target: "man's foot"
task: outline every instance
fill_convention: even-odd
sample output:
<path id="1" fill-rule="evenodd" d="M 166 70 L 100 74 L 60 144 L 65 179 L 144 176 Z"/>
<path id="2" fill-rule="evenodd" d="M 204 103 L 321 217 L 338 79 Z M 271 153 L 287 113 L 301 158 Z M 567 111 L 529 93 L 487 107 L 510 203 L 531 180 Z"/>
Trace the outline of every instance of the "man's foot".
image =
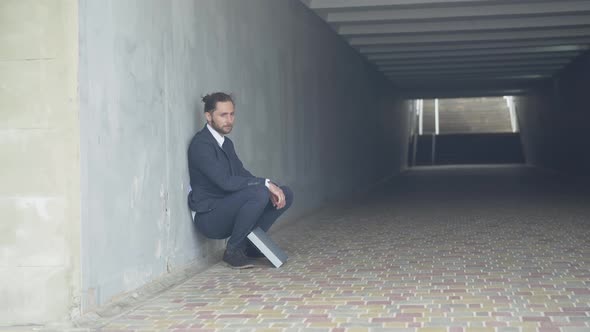
<path id="1" fill-rule="evenodd" d="M 245 253 L 245 255 L 249 258 L 255 259 L 266 258 L 264 254 L 259 251 L 254 245 L 250 245 L 246 248 Z"/>
<path id="2" fill-rule="evenodd" d="M 237 249 L 232 249 L 226 248 L 223 257 L 223 261 L 225 262 L 233 268 L 240 269 L 252 268 L 254 265 L 251 259 L 244 254 L 243 250 Z"/>

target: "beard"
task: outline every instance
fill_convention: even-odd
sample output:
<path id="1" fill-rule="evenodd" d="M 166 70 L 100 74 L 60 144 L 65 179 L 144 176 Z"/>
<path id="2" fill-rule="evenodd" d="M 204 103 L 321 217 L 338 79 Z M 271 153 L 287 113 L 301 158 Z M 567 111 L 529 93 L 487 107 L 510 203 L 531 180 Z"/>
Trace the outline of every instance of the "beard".
<path id="1" fill-rule="evenodd" d="M 212 128 L 222 135 L 226 135 L 230 133 L 232 131 L 233 127 L 232 125 L 222 126 L 218 125 L 212 118 L 210 124 Z"/>

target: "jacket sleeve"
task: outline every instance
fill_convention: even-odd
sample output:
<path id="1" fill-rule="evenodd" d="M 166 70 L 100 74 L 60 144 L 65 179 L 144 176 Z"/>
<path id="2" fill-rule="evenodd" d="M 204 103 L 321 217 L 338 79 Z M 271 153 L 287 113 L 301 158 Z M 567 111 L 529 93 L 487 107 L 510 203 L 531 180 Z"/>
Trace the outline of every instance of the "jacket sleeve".
<path id="1" fill-rule="evenodd" d="M 264 185 L 266 179 L 249 176 L 243 176 L 239 175 L 229 176 L 223 172 L 223 164 L 217 159 L 216 154 L 215 147 L 205 142 L 197 142 L 199 143 L 192 145 L 189 151 L 189 159 L 192 167 L 195 167 L 215 184 L 225 191 L 232 192 L 240 190 L 253 185 Z"/>

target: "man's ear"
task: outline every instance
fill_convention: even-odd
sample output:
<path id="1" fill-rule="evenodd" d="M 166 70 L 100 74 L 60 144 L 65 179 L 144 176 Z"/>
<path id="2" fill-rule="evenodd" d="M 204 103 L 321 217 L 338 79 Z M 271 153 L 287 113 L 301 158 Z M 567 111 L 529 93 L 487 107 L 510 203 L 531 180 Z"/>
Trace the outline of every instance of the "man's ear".
<path id="1" fill-rule="evenodd" d="M 209 112 L 205 112 L 205 115 L 207 123 L 210 123 L 211 121 L 211 113 Z"/>

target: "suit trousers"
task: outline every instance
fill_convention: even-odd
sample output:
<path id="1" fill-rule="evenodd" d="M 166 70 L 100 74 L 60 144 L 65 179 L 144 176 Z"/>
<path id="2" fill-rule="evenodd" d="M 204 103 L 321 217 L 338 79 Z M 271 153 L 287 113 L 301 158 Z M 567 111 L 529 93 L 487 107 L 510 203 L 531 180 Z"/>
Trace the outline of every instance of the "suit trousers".
<path id="1" fill-rule="evenodd" d="M 246 237 L 254 228 L 259 227 L 266 232 L 279 217 L 290 207 L 293 202 L 293 194 L 289 187 L 285 186 L 280 187 L 284 192 L 286 200 L 286 206 L 278 211 L 272 204 L 270 200 L 270 193 L 267 187 L 263 185 L 254 185 L 230 194 L 216 202 L 216 208 L 209 212 L 196 214 L 195 219 L 196 226 L 199 231 L 208 238 L 219 239 L 229 238 L 227 245 L 228 248 L 244 248 L 247 244 Z"/>

